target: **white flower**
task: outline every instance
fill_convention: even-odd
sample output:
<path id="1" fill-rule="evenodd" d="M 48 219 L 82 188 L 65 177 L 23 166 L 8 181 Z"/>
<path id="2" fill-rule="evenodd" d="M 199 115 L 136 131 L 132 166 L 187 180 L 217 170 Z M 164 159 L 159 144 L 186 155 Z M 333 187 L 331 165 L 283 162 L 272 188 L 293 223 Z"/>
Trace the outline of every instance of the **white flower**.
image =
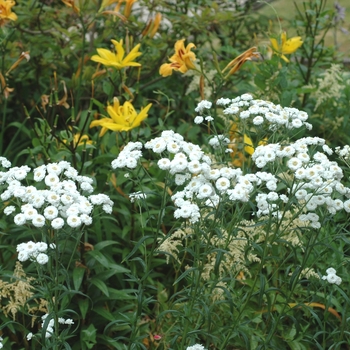
<path id="1" fill-rule="evenodd" d="M 63 204 L 65 205 L 69 205 L 73 203 L 74 201 L 73 197 L 67 194 L 63 194 L 65 195 L 62 195 L 60 199 Z"/>
<path id="2" fill-rule="evenodd" d="M 90 183 L 86 182 L 81 182 L 80 187 L 83 191 L 85 191 L 89 193 L 92 193 L 93 191 L 93 187 Z"/>
<path id="3" fill-rule="evenodd" d="M 57 175 L 54 173 L 52 173 L 45 176 L 45 184 L 50 187 L 55 185 L 59 183 L 59 179 Z"/>
<path id="4" fill-rule="evenodd" d="M 194 123 L 197 124 L 201 124 L 204 120 L 205 119 L 201 116 L 196 116 L 194 120 Z"/>
<path id="5" fill-rule="evenodd" d="M 36 257 L 36 261 L 41 265 L 43 265 L 47 263 L 49 259 L 48 255 L 43 253 L 39 253 Z"/>
<path id="6" fill-rule="evenodd" d="M 92 223 L 92 218 L 86 214 L 82 214 L 81 216 L 80 214 L 80 218 L 83 224 L 86 225 L 91 225 Z"/>
<path id="7" fill-rule="evenodd" d="M 195 109 L 195 112 L 200 113 L 205 109 L 210 109 L 212 105 L 212 103 L 206 100 L 201 100 L 203 101 L 200 101 Z"/>
<path id="8" fill-rule="evenodd" d="M 231 103 L 231 99 L 227 98 L 219 98 L 216 103 L 218 105 L 223 105 L 223 106 Z"/>
<path id="9" fill-rule="evenodd" d="M 26 338 L 29 342 L 32 338 L 33 336 L 33 333 L 31 332 L 27 334 Z"/>
<path id="10" fill-rule="evenodd" d="M 14 206 L 7 206 L 4 210 L 4 214 L 8 216 L 9 215 L 15 211 L 16 210 Z"/>
<path id="11" fill-rule="evenodd" d="M 170 172 L 171 174 L 175 174 L 184 171 L 187 167 L 188 163 L 186 159 L 182 158 L 175 158 L 171 161 L 170 168 Z"/>
<path id="12" fill-rule="evenodd" d="M 52 191 L 48 191 L 46 195 L 46 198 L 47 202 L 48 202 L 53 205 L 57 205 L 60 201 L 60 196 L 56 193 Z"/>
<path id="13" fill-rule="evenodd" d="M 295 171 L 301 167 L 302 165 L 302 161 L 299 159 L 295 157 L 292 158 L 287 162 L 287 166 L 293 171 Z"/>
<path id="14" fill-rule="evenodd" d="M 159 160 L 157 164 L 160 169 L 163 170 L 168 170 L 170 169 L 171 161 L 167 158 L 163 158 Z"/>
<path id="15" fill-rule="evenodd" d="M 61 229 L 64 225 L 64 220 L 62 218 L 58 217 L 54 219 L 53 219 L 51 223 L 52 227 L 55 229 Z"/>
<path id="16" fill-rule="evenodd" d="M 179 152 L 180 151 L 180 147 L 178 143 L 174 141 L 172 141 L 167 144 L 167 149 L 170 153 L 175 154 Z"/>
<path id="17" fill-rule="evenodd" d="M 193 160 L 188 163 L 188 170 L 193 174 L 198 174 L 201 170 L 202 166 L 201 168 L 201 163 L 197 160 Z"/>
<path id="18" fill-rule="evenodd" d="M 331 267 L 327 269 L 326 272 L 328 274 L 336 274 L 336 270 L 333 268 Z"/>
<path id="19" fill-rule="evenodd" d="M 64 323 L 68 325 L 73 325 L 74 323 L 75 322 L 71 319 L 66 319 Z"/>
<path id="20" fill-rule="evenodd" d="M 26 223 L 26 219 L 24 214 L 20 213 L 16 215 L 15 215 L 14 219 L 14 223 L 19 226 L 22 225 L 24 225 Z"/>
<path id="21" fill-rule="evenodd" d="M 218 178 L 215 184 L 216 188 L 220 191 L 226 191 L 230 186 L 230 181 L 225 177 L 221 177 L 219 178 Z"/>
<path id="22" fill-rule="evenodd" d="M 333 268 L 329 268 L 326 270 L 327 276 L 322 277 L 323 280 L 327 280 L 329 282 L 327 283 L 339 285 L 342 283 L 342 279 L 338 276 L 336 274 L 336 270 Z"/>
<path id="23" fill-rule="evenodd" d="M 40 214 L 36 214 L 33 218 L 32 220 L 32 224 L 36 227 L 40 227 L 39 228 L 44 226 L 45 224 L 45 218 L 44 216 Z"/>
<path id="24" fill-rule="evenodd" d="M 187 173 L 186 175 L 184 174 L 176 174 L 175 177 L 175 184 L 178 186 L 183 185 L 186 181 L 188 177 L 187 178 Z"/>
<path id="25" fill-rule="evenodd" d="M 46 252 L 48 247 L 47 243 L 43 242 L 38 242 L 37 241 L 36 246 L 37 251 L 42 252 Z"/>
<path id="26" fill-rule="evenodd" d="M 30 205 L 28 205 L 25 209 L 23 208 L 24 206 L 21 207 L 22 211 L 24 209 L 23 213 L 25 216 L 26 220 L 31 220 L 38 214 L 37 210 Z"/>
<path id="27" fill-rule="evenodd" d="M 44 179 L 44 178 L 46 174 L 46 166 L 44 165 L 40 166 L 38 168 L 34 169 L 34 181 L 38 182 Z"/>
<path id="28" fill-rule="evenodd" d="M 51 206 L 46 207 L 44 211 L 44 215 L 46 219 L 51 220 L 55 219 L 57 217 L 58 213 L 58 209 L 54 206 L 51 205 Z"/>
<path id="29" fill-rule="evenodd" d="M 28 252 L 27 252 L 23 250 L 22 250 L 18 252 L 18 257 L 17 257 L 19 261 L 24 262 L 28 260 L 29 259 L 29 255 Z"/>
<path id="30" fill-rule="evenodd" d="M 55 163 L 51 163 L 47 165 L 46 169 L 49 174 L 50 174 L 54 173 L 52 174 L 60 175 L 63 169 L 62 168 L 59 164 Z"/>
<path id="31" fill-rule="evenodd" d="M 44 196 L 40 194 L 40 192 L 36 194 L 35 193 L 33 200 L 32 198 L 32 203 L 33 207 L 37 208 L 41 208 L 45 202 L 45 200 Z"/>
<path id="32" fill-rule="evenodd" d="M 253 124 L 256 125 L 260 125 L 264 122 L 264 118 L 261 116 L 256 116 L 253 120 Z"/>
<path id="33" fill-rule="evenodd" d="M 140 191 L 132 193 L 129 196 L 130 202 L 135 202 L 135 200 L 144 199 L 148 198 L 146 197 L 148 196 L 144 193 Z"/>
<path id="34" fill-rule="evenodd" d="M 107 203 L 103 204 L 102 209 L 105 213 L 110 214 L 112 213 L 113 209 L 113 207 L 109 204 L 105 204 Z"/>
<path id="35" fill-rule="evenodd" d="M 80 218 L 76 215 L 69 215 L 67 219 L 67 223 L 70 227 L 75 228 L 81 226 L 81 222 L 82 223 Z"/>
<path id="36" fill-rule="evenodd" d="M 198 189 L 198 193 L 197 197 L 201 199 L 204 198 L 210 197 L 213 193 L 213 188 L 208 184 L 204 184 Z"/>
<path id="37" fill-rule="evenodd" d="M 207 350 L 204 348 L 205 347 L 199 344 L 195 344 L 195 345 L 187 347 L 186 350 Z"/>
<path id="38" fill-rule="evenodd" d="M 167 145 L 166 141 L 162 138 L 157 138 L 157 141 L 153 143 L 152 151 L 156 153 L 160 153 L 164 151 L 167 147 Z"/>

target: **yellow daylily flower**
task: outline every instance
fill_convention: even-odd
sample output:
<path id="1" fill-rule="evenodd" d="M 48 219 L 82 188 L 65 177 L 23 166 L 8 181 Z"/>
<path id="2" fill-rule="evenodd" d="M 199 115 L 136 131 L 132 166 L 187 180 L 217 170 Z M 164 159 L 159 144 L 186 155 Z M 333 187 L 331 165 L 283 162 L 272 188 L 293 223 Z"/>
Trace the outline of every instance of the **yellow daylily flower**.
<path id="1" fill-rule="evenodd" d="M 163 64 L 160 68 L 159 73 L 164 77 L 171 75 L 173 70 L 178 71 L 182 73 L 186 73 L 190 69 L 195 69 L 194 62 L 196 58 L 195 54 L 190 49 L 197 47 L 193 43 L 189 43 L 185 49 L 184 43 L 185 39 L 181 39 L 176 42 L 174 47 L 175 49 L 175 54 L 169 59 L 170 63 Z"/>
<path id="2" fill-rule="evenodd" d="M 15 5 L 15 1 L 11 0 L 0 0 L 0 27 L 4 26 L 9 20 L 16 21 L 18 17 L 17 16 L 16 14 L 11 11 L 11 8 Z"/>
<path id="3" fill-rule="evenodd" d="M 247 161 L 247 155 L 252 156 L 255 150 L 253 144 L 252 139 L 246 134 L 240 134 L 238 124 L 234 122 L 230 128 L 230 141 L 229 148 L 233 151 L 230 153 L 232 160 L 232 164 L 236 167 L 242 167 L 243 163 Z M 265 139 L 260 140 L 258 144 L 259 146 L 267 143 L 267 138 L 263 138 Z M 240 146 L 243 142 L 244 148 L 244 152 L 242 151 Z"/>
<path id="4" fill-rule="evenodd" d="M 295 52 L 303 43 L 300 36 L 294 37 L 291 38 L 287 40 L 287 37 L 286 32 L 282 32 L 281 37 L 279 42 L 274 38 L 270 38 L 270 41 L 273 49 L 285 62 L 289 62 L 288 58 L 285 55 L 291 54 Z"/>
<path id="5" fill-rule="evenodd" d="M 117 69 L 121 69 L 125 67 L 132 66 L 138 67 L 142 65 L 141 64 L 133 61 L 139 56 L 143 54 L 138 51 L 140 47 L 140 44 L 137 44 L 130 52 L 130 53 L 125 56 L 125 51 L 123 47 L 123 41 L 121 38 L 120 42 L 112 39 L 112 42 L 116 49 L 116 53 L 106 49 L 99 48 L 97 51 L 98 55 L 93 55 L 91 58 L 92 61 L 98 62 L 108 67 L 108 66 L 113 67 Z"/>
<path id="6" fill-rule="evenodd" d="M 98 126 L 101 126 L 102 128 L 99 135 L 101 137 L 105 134 L 107 130 L 118 131 L 128 131 L 136 127 L 140 126 L 141 122 L 148 117 L 148 112 L 152 105 L 151 103 L 149 104 L 138 113 L 137 113 L 132 104 L 127 100 L 122 107 L 120 104 L 118 99 L 115 96 L 113 106 L 109 105 L 106 110 L 111 118 L 105 117 L 99 120 L 95 120 L 90 123 L 90 128 Z"/>
<path id="7" fill-rule="evenodd" d="M 90 140 L 89 136 L 85 134 L 82 135 L 80 132 L 78 132 L 74 134 L 73 139 L 73 147 L 83 146 L 87 145 L 91 145 L 95 142 L 92 140 Z M 63 143 L 67 144 L 68 142 L 69 141 L 65 139 L 64 138 Z M 70 126 L 69 129 L 72 133 L 72 129 Z"/>

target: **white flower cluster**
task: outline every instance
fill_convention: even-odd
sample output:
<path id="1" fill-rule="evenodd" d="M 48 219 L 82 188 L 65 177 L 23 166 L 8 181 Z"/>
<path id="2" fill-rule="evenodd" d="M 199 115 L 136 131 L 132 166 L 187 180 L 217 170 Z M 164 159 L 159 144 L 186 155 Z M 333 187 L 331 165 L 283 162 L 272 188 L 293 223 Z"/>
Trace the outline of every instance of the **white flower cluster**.
<path id="1" fill-rule="evenodd" d="M 147 195 L 144 193 L 140 191 L 136 192 L 129 194 L 129 198 L 132 203 L 136 201 L 136 200 L 145 199 L 147 198 Z"/>
<path id="2" fill-rule="evenodd" d="M 331 267 L 326 270 L 327 275 L 322 277 L 323 280 L 327 280 L 330 284 L 334 284 L 339 285 L 342 283 L 342 279 L 338 276 L 336 274 L 336 270 L 333 268 Z"/>
<path id="3" fill-rule="evenodd" d="M 113 169 L 126 167 L 130 169 L 133 169 L 137 167 L 137 163 L 139 159 L 142 155 L 141 148 L 142 150 L 142 143 L 140 142 L 129 142 L 119 154 L 117 158 L 113 160 L 111 164 Z"/>
<path id="4" fill-rule="evenodd" d="M 205 109 L 210 109 L 212 106 L 212 102 L 205 100 L 203 100 L 198 103 L 196 109 L 195 107 L 195 111 L 198 113 L 202 113 Z"/>
<path id="5" fill-rule="evenodd" d="M 350 145 L 346 145 L 342 148 L 341 149 L 338 145 L 338 148 L 337 146 L 335 150 L 336 152 L 342 159 L 347 160 L 350 158 Z"/>
<path id="6" fill-rule="evenodd" d="M 54 333 L 54 329 L 55 323 L 54 319 L 52 317 L 49 322 L 46 329 L 45 336 L 46 338 L 50 338 Z M 60 324 L 69 325 L 73 325 L 74 323 L 75 322 L 71 319 L 58 318 L 58 323 Z M 48 314 L 46 314 L 41 317 L 42 321 L 41 327 L 43 328 L 45 323 L 45 321 L 48 316 Z M 28 340 L 32 339 L 33 335 L 34 334 L 30 333 L 26 336 Z"/>
<path id="7" fill-rule="evenodd" d="M 184 141 L 182 136 L 170 130 L 162 132 L 161 137 L 158 137 L 146 143 L 145 147 L 157 153 L 168 151 L 169 158 L 162 158 L 157 162 L 160 169 L 165 170 L 175 177 L 175 185 L 185 185 L 183 190 L 176 193 L 171 197 L 177 207 L 174 214 L 174 218 L 184 218 L 193 223 L 198 221 L 200 217 L 199 202 L 207 206 L 216 206 L 224 195 L 231 201 L 236 201 L 247 202 L 252 194 L 256 187 L 264 185 L 270 191 L 276 190 L 277 186 L 277 178 L 270 174 L 263 172 L 259 172 L 252 174 L 243 175 L 242 170 L 229 167 L 225 167 L 217 168 L 211 165 L 211 159 L 203 152 L 199 146 Z"/>
<path id="8" fill-rule="evenodd" d="M 219 135 L 212 137 L 209 141 L 209 145 L 213 147 L 215 149 L 217 149 L 223 146 L 226 148 L 227 146 L 230 142 L 230 140 L 223 135 Z"/>
<path id="9" fill-rule="evenodd" d="M 28 241 L 30 242 L 18 244 L 16 250 L 18 253 L 18 260 L 22 262 L 24 262 L 28 260 L 35 262 L 36 262 L 41 265 L 43 265 L 47 263 L 49 259 L 48 255 L 45 253 L 47 253 L 48 245 L 44 242 L 36 242 Z M 50 247 L 51 249 L 55 249 L 55 245 L 51 243 Z"/>
<path id="10" fill-rule="evenodd" d="M 332 154 L 332 150 L 325 144 L 325 140 L 317 137 L 304 137 L 289 145 L 284 147 L 279 144 L 271 144 L 258 146 L 253 154 L 252 159 L 260 169 L 270 163 L 286 164 L 292 175 L 293 181 L 293 186 L 288 189 L 290 194 L 295 196 L 299 203 L 300 207 L 304 207 L 304 211 L 309 213 L 301 214 L 299 217 L 300 221 L 309 222 L 309 226 L 320 229 L 319 216 L 313 212 L 321 206 L 325 206 L 328 212 L 333 216 L 338 211 L 343 209 L 347 212 L 350 212 L 350 189 L 344 186 L 340 181 L 343 177 L 343 171 L 335 161 L 330 161 L 327 155 Z M 263 198 L 258 206 L 263 207 L 267 209 L 273 198 Z M 267 210 L 262 210 L 260 214 L 268 214 Z M 322 147 L 322 152 L 316 149 Z"/>
<path id="11" fill-rule="evenodd" d="M 217 105 L 226 107 L 222 112 L 226 115 L 238 116 L 242 120 L 251 121 L 253 125 L 258 126 L 263 124 L 268 125 L 271 130 L 275 130 L 281 127 L 285 127 L 288 129 L 297 129 L 304 126 L 309 130 L 312 130 L 312 125 L 306 121 L 308 117 L 307 113 L 294 108 L 282 107 L 280 105 L 276 105 L 271 102 L 262 100 L 256 100 L 249 94 L 244 94 L 233 99 L 223 98 L 217 99 Z"/>
<path id="12" fill-rule="evenodd" d="M 111 213 L 112 209 L 113 203 L 107 195 L 102 194 L 87 196 L 93 192 L 93 179 L 85 176 L 80 176 L 76 170 L 71 166 L 69 162 L 63 161 L 46 165 L 41 165 L 33 170 L 33 177 L 34 181 L 33 185 L 27 185 L 31 181 L 28 175 L 31 170 L 28 166 L 16 167 L 10 168 L 3 159 L 2 161 L 9 169 L 0 173 L 0 197 L 2 201 L 7 201 L 12 200 L 16 203 L 21 202 L 20 212 L 16 213 L 16 208 L 12 205 L 6 207 L 4 212 L 7 216 L 15 212 L 14 221 L 17 225 L 23 225 L 29 223 L 38 228 L 48 225 L 55 229 L 60 229 L 67 225 L 72 228 L 76 228 L 82 225 L 89 225 L 93 222 L 91 215 L 95 205 L 102 205 L 102 209 L 107 213 Z M 25 179 L 26 186 L 20 182 Z"/>
<path id="13" fill-rule="evenodd" d="M 187 347 L 186 350 L 206 350 L 203 345 L 197 344 L 195 344 L 195 345 Z"/>
<path id="14" fill-rule="evenodd" d="M 2 343 L 3 339 L 0 335 L 0 349 L 4 348 L 3 347 L 3 344 Z"/>
<path id="15" fill-rule="evenodd" d="M 327 159 L 333 152 L 325 143 L 323 139 L 315 137 L 304 137 L 289 145 L 271 144 L 257 146 L 252 156 L 252 160 L 261 171 L 246 174 L 239 168 L 234 168 L 228 164 L 212 164 L 211 158 L 197 145 L 185 141 L 183 137 L 171 130 L 162 131 L 162 135 L 147 142 L 144 147 L 162 156 L 157 163 L 158 167 L 173 176 L 175 184 L 184 188 L 171 196 L 176 208 L 173 217 L 186 219 L 193 223 L 198 222 L 201 214 L 200 207 L 216 206 L 221 202 L 249 202 L 256 204 L 255 213 L 257 217 L 272 215 L 281 219 L 286 202 L 295 203 L 295 196 L 297 200 L 295 208 L 299 213 L 298 219 L 307 227 L 320 228 L 319 215 L 315 213 L 321 206 L 325 207 L 332 216 L 342 209 L 350 213 L 350 190 L 341 183 L 343 173 L 337 163 Z M 306 122 L 308 115 L 294 108 L 284 108 L 269 102 L 253 99 L 251 95 L 245 94 L 234 99 L 218 99 L 217 105 L 228 106 L 223 112 L 238 115 L 242 119 L 252 118 L 254 125 L 265 123 L 271 132 L 277 128 L 271 126 L 283 126 L 288 129 L 298 129 L 303 125 L 310 129 Z M 215 149 L 226 145 L 229 141 L 223 134 L 210 138 L 209 144 Z M 212 106 L 210 102 L 204 100 L 199 103 L 196 109 L 198 113 L 207 113 Z M 272 165 L 273 173 L 263 171 L 263 167 Z M 124 147 L 129 150 L 134 150 L 134 142 Z M 141 145 L 136 148 L 141 154 Z"/>

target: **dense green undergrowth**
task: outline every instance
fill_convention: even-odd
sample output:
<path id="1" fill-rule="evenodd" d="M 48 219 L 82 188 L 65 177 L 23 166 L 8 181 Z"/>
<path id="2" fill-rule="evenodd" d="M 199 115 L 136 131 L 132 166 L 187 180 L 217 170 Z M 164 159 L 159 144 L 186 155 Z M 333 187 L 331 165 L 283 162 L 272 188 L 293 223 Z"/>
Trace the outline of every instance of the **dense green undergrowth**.
<path id="1" fill-rule="evenodd" d="M 349 159 L 350 74 L 342 64 L 344 55 L 328 39 L 347 29 L 343 7 L 318 0 L 294 4 L 293 15 L 285 18 L 269 4 L 259 7 L 255 1 L 210 1 L 100 0 L 24 1 L 0 0 L 0 83 L 1 87 L 0 148 L 0 315 L 1 349 L 162 349 L 187 350 L 220 349 L 349 349 L 349 236 L 348 217 L 350 210 Z"/>

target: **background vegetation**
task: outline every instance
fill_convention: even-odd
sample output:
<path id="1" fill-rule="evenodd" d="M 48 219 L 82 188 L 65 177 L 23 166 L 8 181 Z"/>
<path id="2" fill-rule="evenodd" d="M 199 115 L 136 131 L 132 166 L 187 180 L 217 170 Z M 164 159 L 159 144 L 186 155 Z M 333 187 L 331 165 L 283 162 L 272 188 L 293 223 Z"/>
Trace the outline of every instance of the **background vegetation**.
<path id="1" fill-rule="evenodd" d="M 0 219 L 0 328 L 3 349 L 301 349 L 348 349 L 350 341 L 349 326 L 349 248 L 348 205 L 350 88 L 349 59 L 349 13 L 346 0 L 336 2 L 323 0 L 258 2 L 254 1 L 78 0 L 46 1 L 28 0 L 24 1 L 0 0 L 0 83 L 1 87 L 0 108 Z M 300 117 L 300 125 L 277 127 L 270 120 L 262 125 L 225 110 L 232 102 L 242 113 L 251 99 L 282 115 L 282 107 L 296 108 L 287 111 L 289 122 Z M 289 161 L 291 155 L 276 155 L 290 145 L 300 157 L 310 157 L 302 164 L 305 173 L 327 164 L 317 175 L 323 184 L 315 185 L 311 176 L 300 178 Z M 228 169 L 230 186 L 250 182 L 247 197 L 234 200 L 214 181 Z M 198 193 L 190 199 L 182 193 L 185 187 L 202 174 L 214 197 Z M 64 227 L 55 226 L 46 212 L 41 226 L 28 212 L 28 202 L 36 211 L 34 215 L 44 215 L 45 206 L 54 205 L 64 220 Z M 201 171 L 175 170 L 175 152 L 170 147 L 180 147 L 188 162 L 199 159 Z M 62 198 L 57 205 L 49 201 L 51 193 L 73 196 L 75 207 L 71 208 Z M 262 167 L 257 166 L 259 151 L 277 157 Z M 28 253 L 28 242 L 49 245 L 36 253 Z M 45 203 L 35 207 L 30 191 L 34 191 Z M 173 161 L 172 166 L 163 169 L 159 159 Z M 38 253 L 47 254 L 48 262 L 39 263 Z M 305 141 L 304 137 L 322 138 L 326 141 Z M 61 184 L 55 187 L 47 184 L 49 180 Z M 198 104 L 203 100 L 211 101 L 212 105 Z M 192 211 L 184 213 L 184 202 Z M 301 199 L 299 189 L 308 192 Z M 314 198 L 321 201 L 312 209 Z M 319 151 L 327 158 L 316 158 Z M 216 103 L 223 98 L 231 101 Z"/>

